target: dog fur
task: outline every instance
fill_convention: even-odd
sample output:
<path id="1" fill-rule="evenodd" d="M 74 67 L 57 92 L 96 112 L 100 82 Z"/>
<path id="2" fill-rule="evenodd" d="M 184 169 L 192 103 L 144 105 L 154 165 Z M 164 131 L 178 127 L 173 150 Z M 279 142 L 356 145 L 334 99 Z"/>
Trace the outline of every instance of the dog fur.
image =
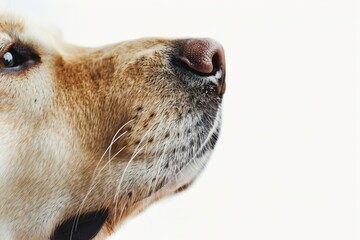
<path id="1" fill-rule="evenodd" d="M 204 78 L 197 82 L 172 62 L 182 40 L 154 39 L 142 39 L 96 48 L 83 48 L 63 43 L 58 36 L 44 32 L 12 14 L 2 13 L 0 17 L 0 56 L 13 49 L 19 53 L 28 55 L 26 65 L 15 69 L 8 69 L 0 65 L 0 239 L 10 240 L 37 239 L 49 239 L 59 225 L 71 217 L 107 208 L 109 216 L 95 239 L 103 239 L 110 234 L 128 217 L 140 211 L 155 201 L 178 191 L 190 184 L 204 167 L 215 144 L 220 127 L 222 99 L 210 88 L 204 87 Z"/>

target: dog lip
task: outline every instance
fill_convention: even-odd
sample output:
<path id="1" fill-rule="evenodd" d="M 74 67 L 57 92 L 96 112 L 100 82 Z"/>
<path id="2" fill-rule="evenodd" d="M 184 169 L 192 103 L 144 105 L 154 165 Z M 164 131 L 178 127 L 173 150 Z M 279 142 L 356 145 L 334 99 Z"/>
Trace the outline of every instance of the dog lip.
<path id="1" fill-rule="evenodd" d="M 96 211 L 74 216 L 66 220 L 57 227 L 50 238 L 50 240 L 66 240 L 70 239 L 75 240 L 89 240 L 94 238 L 99 232 L 105 223 L 109 214 L 109 209 L 101 209 L 103 210 Z"/>
<path id="2" fill-rule="evenodd" d="M 179 193 L 184 191 L 188 189 L 193 183 L 195 180 L 192 180 L 192 181 L 188 183 L 183 185 L 176 190 L 175 189 L 175 193 Z"/>

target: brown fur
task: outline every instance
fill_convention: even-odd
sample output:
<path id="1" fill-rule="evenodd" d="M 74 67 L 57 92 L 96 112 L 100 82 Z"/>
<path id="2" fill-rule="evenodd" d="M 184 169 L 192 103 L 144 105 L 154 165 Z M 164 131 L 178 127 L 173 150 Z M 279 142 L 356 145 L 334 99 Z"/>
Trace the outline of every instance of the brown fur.
<path id="1" fill-rule="evenodd" d="M 195 123 L 185 130 L 175 125 L 183 119 L 197 119 L 200 124 L 203 114 L 192 115 L 202 105 L 206 108 L 210 101 L 220 104 L 219 97 L 204 98 L 196 96 L 196 92 L 179 80 L 172 68 L 169 52 L 180 42 L 176 40 L 154 39 L 144 39 L 125 42 L 100 48 L 88 49 L 67 45 L 51 37 L 38 40 L 23 22 L 14 20 L 6 14 L 0 20 L 0 41 L 5 46 L 0 51 L 6 52 L 11 44 L 21 43 L 30 46 L 40 57 L 41 61 L 19 72 L 0 72 L 0 125 L 0 136 L 12 133 L 15 137 L 0 143 L 10 146 L 10 153 L 6 159 L 7 173 L 6 184 L 0 185 L 0 191 L 6 194 L 0 201 L 0 211 L 3 221 L 12 221 L 10 229 L 18 228 L 17 232 L 11 236 L 15 239 L 29 239 L 29 235 L 45 239 L 61 222 L 79 212 L 87 212 L 105 208 L 110 209 L 110 215 L 99 237 L 109 235 L 121 221 L 169 193 L 160 191 L 169 180 L 169 176 L 179 168 L 174 161 L 167 160 L 167 174 L 162 177 L 142 176 L 144 182 L 137 182 L 137 169 L 154 168 L 156 157 L 160 155 L 158 147 L 167 155 L 171 153 L 181 155 L 185 148 L 191 147 L 182 145 L 181 137 L 196 135 Z M 131 167 L 136 166 L 126 176 L 125 188 L 114 202 L 120 177 L 137 148 L 145 143 L 146 147 L 134 158 Z M 114 144 L 111 151 L 113 155 L 123 149 L 111 162 L 106 158 L 101 160 L 116 132 L 126 125 L 118 135 L 124 134 Z M 49 224 L 40 230 L 30 225 L 34 222 L 41 222 L 49 220 Z M 44 207 L 54 208 L 50 211 L 43 212 Z M 89 191 L 94 183 L 94 176 L 96 184 L 93 190 Z M 170 140 L 180 145 L 167 144 Z M 184 189 L 190 184 L 186 184 L 178 189 Z M 170 191 L 175 194 L 177 188 Z"/>

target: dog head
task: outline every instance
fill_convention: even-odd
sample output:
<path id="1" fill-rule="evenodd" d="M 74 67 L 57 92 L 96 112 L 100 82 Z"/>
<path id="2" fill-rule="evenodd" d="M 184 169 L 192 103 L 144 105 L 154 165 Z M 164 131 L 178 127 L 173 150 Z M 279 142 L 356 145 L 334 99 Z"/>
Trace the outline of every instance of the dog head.
<path id="1" fill-rule="evenodd" d="M 0 16 L 0 229 L 0 239 L 44 239 L 84 239 L 101 238 L 109 234 L 126 218 L 140 211 L 154 201 L 183 189 L 190 184 L 204 167 L 216 143 L 220 127 L 222 97 L 225 90 L 225 66 L 223 49 L 216 41 L 208 39 L 186 39 L 178 40 L 156 39 L 144 39 L 128 41 L 99 48 L 81 48 L 63 43 L 58 37 L 44 33 L 7 14 Z"/>

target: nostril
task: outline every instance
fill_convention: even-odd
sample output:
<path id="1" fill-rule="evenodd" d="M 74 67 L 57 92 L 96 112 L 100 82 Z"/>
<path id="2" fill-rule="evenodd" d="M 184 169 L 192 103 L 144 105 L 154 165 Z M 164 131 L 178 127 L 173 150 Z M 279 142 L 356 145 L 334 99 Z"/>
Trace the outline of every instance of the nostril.
<path id="1" fill-rule="evenodd" d="M 213 75 L 224 66 L 224 55 L 223 50 L 220 44 L 215 41 L 211 39 L 190 39 L 185 42 L 182 53 L 181 53 L 179 58 L 182 63 L 188 68 L 198 74 L 203 75 Z"/>
<path id="2" fill-rule="evenodd" d="M 219 53 L 215 53 L 215 54 L 212 59 L 212 64 L 213 68 L 212 66 L 213 70 L 212 73 L 214 74 L 221 69 L 220 62 L 220 55 Z"/>
<path id="3" fill-rule="evenodd" d="M 177 52 L 176 56 L 176 64 L 181 64 L 182 68 L 181 67 L 182 72 L 186 71 L 186 73 L 192 74 L 188 81 L 195 81 L 202 86 L 206 85 L 213 88 L 218 95 L 218 96 L 222 97 L 225 91 L 226 86 L 225 81 L 225 56 L 224 51 L 222 47 L 217 41 L 210 39 L 188 39 L 186 40 L 182 40 L 178 42 L 179 44 L 176 48 Z"/>

